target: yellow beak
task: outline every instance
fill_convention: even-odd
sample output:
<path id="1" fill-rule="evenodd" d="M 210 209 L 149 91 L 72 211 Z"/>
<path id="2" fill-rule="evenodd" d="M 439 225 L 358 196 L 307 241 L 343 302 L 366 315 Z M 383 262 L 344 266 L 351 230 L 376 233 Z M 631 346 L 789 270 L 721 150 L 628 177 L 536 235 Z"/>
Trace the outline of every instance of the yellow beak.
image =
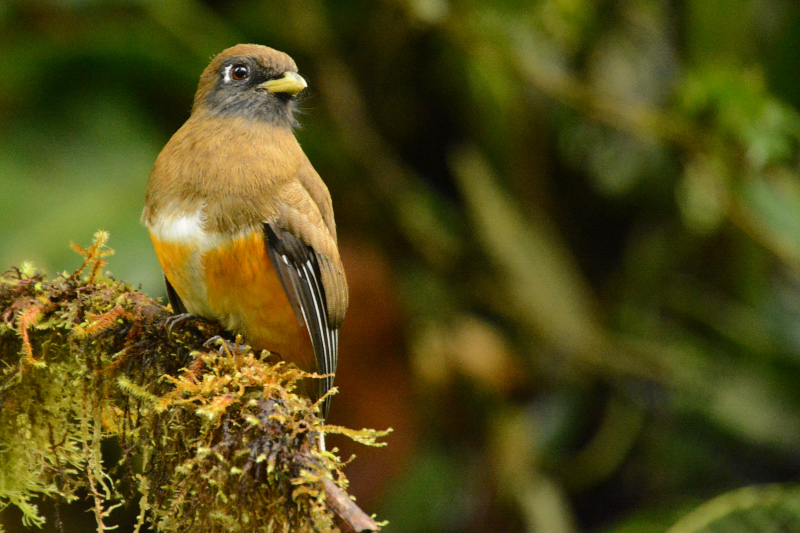
<path id="1" fill-rule="evenodd" d="M 273 79 L 265 82 L 257 86 L 258 89 L 266 90 L 271 93 L 284 93 L 293 96 L 295 95 L 307 87 L 307 82 L 298 74 L 287 70 L 281 78 Z"/>

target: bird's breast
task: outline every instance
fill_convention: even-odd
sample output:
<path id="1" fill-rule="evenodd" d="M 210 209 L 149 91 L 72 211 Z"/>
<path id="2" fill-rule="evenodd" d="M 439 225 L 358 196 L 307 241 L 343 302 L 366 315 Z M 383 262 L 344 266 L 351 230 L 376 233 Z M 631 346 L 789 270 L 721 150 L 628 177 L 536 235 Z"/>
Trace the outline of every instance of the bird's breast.
<path id="1" fill-rule="evenodd" d="M 203 209 L 199 209 L 192 213 L 186 213 L 178 215 L 172 214 L 162 214 L 156 217 L 153 222 L 148 224 L 148 229 L 152 235 L 162 241 L 179 243 L 188 245 L 195 244 L 202 244 L 207 240 L 208 235 L 204 227 L 203 216 Z"/>
<path id="2" fill-rule="evenodd" d="M 228 330 L 243 334 L 247 342 L 257 349 L 270 349 L 307 370 L 315 370 L 313 357 L 304 327 L 297 319 L 269 258 L 261 225 L 242 228 L 234 233 L 221 233 L 207 230 L 203 223 L 202 211 L 186 215 L 156 218 L 148 227 L 155 250 L 166 277 L 190 313 L 219 321 Z"/>
<path id="3" fill-rule="evenodd" d="M 204 227 L 202 208 L 192 213 L 172 214 L 160 214 L 154 218 L 148 227 L 155 251 L 167 279 L 177 292 L 189 312 L 201 316 L 212 318 L 212 313 L 208 306 L 208 298 L 204 276 L 203 257 L 208 250 L 219 237 L 207 232 Z"/>

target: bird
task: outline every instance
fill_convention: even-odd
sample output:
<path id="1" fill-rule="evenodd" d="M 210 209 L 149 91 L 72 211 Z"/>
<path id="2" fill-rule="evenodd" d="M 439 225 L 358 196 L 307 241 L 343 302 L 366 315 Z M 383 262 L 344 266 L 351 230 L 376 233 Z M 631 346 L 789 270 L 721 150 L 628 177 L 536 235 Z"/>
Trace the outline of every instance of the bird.
<path id="1" fill-rule="evenodd" d="M 148 231 L 165 278 L 168 299 L 176 316 L 199 316 L 219 322 L 230 333 L 239 334 L 254 350 L 266 350 L 305 371 L 327 376 L 313 381 L 305 379 L 297 389 L 314 401 L 325 398 L 320 406 L 323 420 L 329 415 L 330 391 L 337 365 L 339 331 L 348 306 L 348 286 L 340 256 L 331 197 L 328 189 L 295 138 L 297 95 L 308 86 L 293 60 L 287 54 L 262 45 L 238 44 L 219 53 L 203 71 L 188 120 L 173 135 L 158 156 L 149 177 L 141 220 Z"/>

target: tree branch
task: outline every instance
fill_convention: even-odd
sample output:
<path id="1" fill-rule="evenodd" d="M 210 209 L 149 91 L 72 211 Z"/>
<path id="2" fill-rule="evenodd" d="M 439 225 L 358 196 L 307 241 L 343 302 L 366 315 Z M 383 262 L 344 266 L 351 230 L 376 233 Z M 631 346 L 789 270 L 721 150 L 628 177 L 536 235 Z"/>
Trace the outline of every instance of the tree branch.
<path id="1" fill-rule="evenodd" d="M 99 532 L 111 528 L 109 514 L 120 503 L 139 502 L 140 514 L 136 532 L 148 521 L 157 531 L 328 531 L 337 526 L 346 532 L 380 529 L 347 495 L 342 463 L 334 454 L 319 451 L 318 438 L 324 427 L 310 401 L 292 392 L 299 379 L 314 379 L 294 367 L 270 361 L 269 353 L 256 354 L 247 347 L 231 354 L 225 344 L 218 352 L 202 346 L 208 337 L 224 333 L 217 324 L 194 318 L 169 332 L 164 322 L 169 313 L 159 304 L 122 283 L 101 276 L 102 251 L 106 235 L 101 233 L 86 254 L 87 260 L 77 273 L 48 282 L 29 267 L 13 270 L 0 278 L 0 473 L 0 509 L 11 503 L 22 509 L 25 525 L 38 525 L 45 521 L 32 501 L 43 496 L 70 503 L 79 489 L 89 488 Z M 102 463 L 101 442 L 115 437 L 123 448 L 120 462 L 110 468 Z M 357 440 L 373 445 L 385 432 L 361 430 Z"/>

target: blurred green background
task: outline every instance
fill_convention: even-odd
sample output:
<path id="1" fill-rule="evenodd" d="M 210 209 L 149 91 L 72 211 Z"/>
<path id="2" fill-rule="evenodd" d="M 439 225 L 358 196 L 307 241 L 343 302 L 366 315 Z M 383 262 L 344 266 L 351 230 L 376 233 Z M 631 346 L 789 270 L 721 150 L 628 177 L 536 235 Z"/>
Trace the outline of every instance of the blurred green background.
<path id="1" fill-rule="evenodd" d="M 344 0 L 326 3 L 315 0 L 0 0 L 0 268 L 29 260 L 52 275 L 80 264 L 68 242 L 87 245 L 97 228 L 111 231 L 111 273 L 162 297 L 161 273 L 139 216 L 149 170 L 160 149 L 188 116 L 198 77 L 213 55 L 238 42 L 263 43 L 291 54 L 311 86 L 302 100 L 298 138 L 331 190 L 353 300 L 343 331 L 332 423 L 394 429 L 385 449 L 371 450 L 336 441 L 343 454 L 358 456 L 347 471 L 361 507 L 391 522 L 386 532 L 538 531 L 643 532 L 680 531 L 800 531 L 800 498 L 793 485 L 800 477 L 800 71 L 800 5 L 792 0 Z M 78 506 L 57 509 L 45 502 L 49 532 L 62 519 L 65 531 L 93 531 L 92 518 Z M 1 517 L 7 532 L 20 531 L 18 511 L 8 507 Z M 117 511 L 125 532 L 137 510 Z M 727 492 L 771 482 L 780 487 Z M 697 505 L 722 495 L 681 522 Z"/>

